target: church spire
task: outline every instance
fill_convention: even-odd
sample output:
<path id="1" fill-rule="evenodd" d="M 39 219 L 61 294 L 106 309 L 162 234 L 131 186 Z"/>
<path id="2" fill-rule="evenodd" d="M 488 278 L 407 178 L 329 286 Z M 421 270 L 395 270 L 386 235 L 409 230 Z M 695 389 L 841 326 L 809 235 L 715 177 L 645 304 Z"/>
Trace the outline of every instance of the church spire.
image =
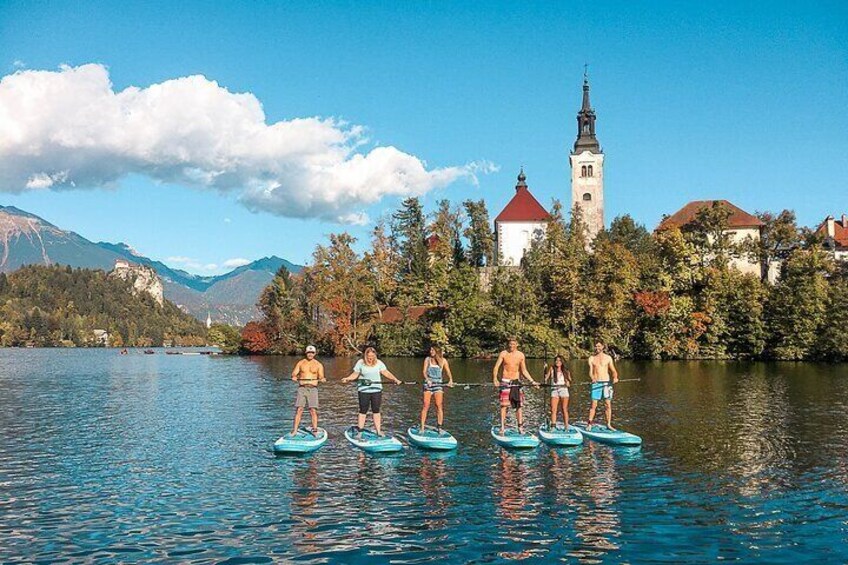
<path id="1" fill-rule="evenodd" d="M 596 137 L 595 130 L 595 122 L 596 118 L 595 113 L 590 104 L 590 87 L 588 77 L 588 64 L 584 68 L 583 95 L 581 110 L 578 113 L 577 117 L 578 127 L 578 135 L 574 147 L 574 155 L 587 151 L 594 153 L 601 153 L 600 145 Z"/>

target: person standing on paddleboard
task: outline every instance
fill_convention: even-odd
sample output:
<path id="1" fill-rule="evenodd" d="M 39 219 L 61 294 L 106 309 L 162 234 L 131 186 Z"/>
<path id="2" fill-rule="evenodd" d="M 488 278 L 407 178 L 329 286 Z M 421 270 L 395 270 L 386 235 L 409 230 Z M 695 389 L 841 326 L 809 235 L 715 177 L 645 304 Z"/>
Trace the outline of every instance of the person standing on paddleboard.
<path id="1" fill-rule="evenodd" d="M 424 380 L 423 391 L 423 407 L 421 412 L 419 429 L 422 433 L 425 429 L 426 421 L 432 398 L 435 402 L 437 415 L 437 429 L 440 433 L 444 420 L 443 408 L 444 385 L 443 374 L 447 374 L 448 380 L 446 386 L 453 387 L 453 379 L 448 361 L 443 357 L 441 348 L 437 346 L 431 346 L 429 356 L 425 358 L 422 371 Z"/>
<path id="2" fill-rule="evenodd" d="M 565 429 L 567 431 L 569 427 L 568 405 L 569 401 L 569 388 L 571 384 L 571 374 L 569 369 L 565 365 L 562 355 L 556 355 L 552 365 L 549 368 L 545 376 L 545 383 L 551 385 L 551 419 L 551 427 L 556 428 L 557 423 L 558 411 L 561 407 Z"/>
<path id="3" fill-rule="evenodd" d="M 317 387 L 319 382 L 326 382 L 323 365 L 315 359 L 317 352 L 315 346 L 309 345 L 305 351 L 305 358 L 297 363 L 292 372 L 292 380 L 298 383 L 296 402 L 296 409 L 291 436 L 296 436 L 301 422 L 304 407 L 309 408 L 311 417 L 313 436 L 318 434 L 318 409 L 319 405 Z"/>
<path id="4" fill-rule="evenodd" d="M 367 414 L 370 408 L 375 429 L 378 436 L 383 436 L 381 429 L 382 376 L 398 385 L 402 382 L 394 376 L 387 368 L 385 364 L 377 358 L 376 350 L 372 347 L 367 347 L 362 358 L 355 365 L 351 374 L 341 381 L 345 383 L 359 380 L 357 387 L 359 407 L 357 426 L 360 435 L 365 426 Z"/>
<path id="5" fill-rule="evenodd" d="M 524 395 L 520 387 L 520 380 L 522 376 L 531 382 L 535 387 L 539 385 L 532 377 L 527 369 L 525 355 L 518 348 L 517 338 L 510 338 L 508 342 L 508 348 L 500 353 L 493 370 L 493 384 L 499 388 L 500 419 L 501 423 L 500 430 L 502 436 L 505 431 L 505 423 L 508 409 L 511 407 L 516 411 L 517 425 L 519 433 L 523 434 L 523 412 L 522 407 L 524 399 Z M 503 365 L 503 375 L 498 374 Z"/>
<path id="6" fill-rule="evenodd" d="M 595 345 L 595 354 L 588 359 L 589 369 L 589 375 L 592 382 L 590 391 L 591 401 L 587 425 L 591 429 L 599 400 L 604 400 L 606 409 L 606 426 L 611 430 L 616 430 L 611 426 L 612 416 L 612 410 L 613 384 L 617 383 L 619 379 L 612 357 L 604 352 L 604 344 L 599 341 Z M 612 382 L 609 381 L 612 376 Z"/>

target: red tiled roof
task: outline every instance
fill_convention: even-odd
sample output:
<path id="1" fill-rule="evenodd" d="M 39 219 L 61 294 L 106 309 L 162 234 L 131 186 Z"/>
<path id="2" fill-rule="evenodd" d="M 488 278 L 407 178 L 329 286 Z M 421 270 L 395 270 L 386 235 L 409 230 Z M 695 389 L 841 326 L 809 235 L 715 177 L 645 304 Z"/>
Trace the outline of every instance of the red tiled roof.
<path id="1" fill-rule="evenodd" d="M 831 217 L 826 218 L 817 229 L 816 232 L 828 237 L 827 222 L 832 219 L 834 223 L 834 234 L 833 238 L 838 248 L 848 248 L 848 218 L 844 215 L 839 219 L 835 220 Z"/>
<path id="2" fill-rule="evenodd" d="M 405 319 L 402 310 L 397 307 L 386 307 L 381 314 L 380 322 L 389 324 L 400 323 Z M 431 309 L 436 308 L 433 306 L 411 306 L 406 309 L 406 318 L 412 321 L 416 321 Z"/>
<path id="3" fill-rule="evenodd" d="M 520 222 L 543 221 L 550 219 L 550 215 L 547 211 L 536 199 L 529 191 L 526 186 L 520 185 L 516 187 L 516 194 L 496 218 L 494 222 L 506 222 L 513 221 Z"/>
<path id="4" fill-rule="evenodd" d="M 441 241 L 440 237 L 436 233 L 426 238 L 425 241 L 428 250 L 432 251 Z"/>
<path id="5" fill-rule="evenodd" d="M 764 225 L 762 221 L 726 200 L 706 200 L 702 201 L 693 201 L 689 203 L 672 215 L 664 219 L 657 228 L 664 229 L 675 226 L 680 227 L 684 226 L 692 222 L 699 211 L 707 207 L 712 206 L 717 203 L 728 208 L 731 213 L 728 219 L 728 228 L 751 228 L 760 227 Z"/>

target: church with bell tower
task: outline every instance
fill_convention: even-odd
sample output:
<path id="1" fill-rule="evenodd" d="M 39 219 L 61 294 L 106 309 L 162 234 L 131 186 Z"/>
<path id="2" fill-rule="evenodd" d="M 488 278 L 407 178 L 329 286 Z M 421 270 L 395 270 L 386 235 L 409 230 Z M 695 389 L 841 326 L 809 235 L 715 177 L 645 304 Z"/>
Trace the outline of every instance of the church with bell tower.
<path id="1" fill-rule="evenodd" d="M 570 155 L 572 206 L 577 206 L 581 212 L 583 221 L 587 229 L 587 243 L 591 243 L 595 237 L 604 227 L 604 156 L 596 135 L 596 115 L 590 103 L 590 90 L 588 74 L 584 72 L 582 106 L 577 115 L 577 137 Z"/>
<path id="2" fill-rule="evenodd" d="M 582 106 L 577 115 L 578 133 L 573 149 L 570 153 L 572 205 L 579 209 L 586 228 L 586 248 L 591 249 L 592 242 L 600 231 L 604 229 L 604 156 L 596 135 L 596 116 L 590 102 L 588 73 L 584 71 Z M 497 265 L 518 267 L 535 240 L 545 237 L 550 214 L 529 191 L 523 167 L 518 176 L 514 196 L 495 219 L 494 225 L 495 253 Z"/>

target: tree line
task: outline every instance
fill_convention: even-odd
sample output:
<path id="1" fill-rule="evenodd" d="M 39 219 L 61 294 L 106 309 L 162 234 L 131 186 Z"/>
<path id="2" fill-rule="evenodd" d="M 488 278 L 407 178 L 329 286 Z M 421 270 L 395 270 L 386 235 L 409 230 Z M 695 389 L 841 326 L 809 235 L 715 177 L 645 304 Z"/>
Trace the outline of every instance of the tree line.
<path id="1" fill-rule="evenodd" d="M 148 293 L 133 293 L 132 282 L 111 276 L 100 270 L 78 269 L 62 266 L 32 266 L 24 267 L 10 274 L 0 273 L 0 345 L 45 347 L 105 345 L 95 336 L 95 330 L 105 330 L 108 334 L 107 345 L 115 347 L 132 346 L 142 347 L 161 346 L 166 341 L 179 345 L 205 345 L 205 328 L 198 320 L 182 312 L 173 303 L 166 301 L 162 307 Z"/>
<path id="2" fill-rule="evenodd" d="M 472 357 L 495 354 L 510 335 L 518 338 L 527 353 L 540 356 L 559 352 L 572 357 L 588 355 L 595 340 L 602 340 L 619 356 L 650 359 L 763 359 L 840 361 L 848 359 L 848 334 L 843 327 L 848 315 L 848 265 L 834 261 L 815 232 L 798 226 L 793 212 L 757 214 L 764 224 L 760 240 L 734 241 L 727 228 L 731 212 L 719 203 L 701 209 L 691 223 L 649 231 L 626 215 L 617 218 L 586 249 L 584 224 L 576 207 L 567 217 L 555 200 L 544 237 L 536 238 L 519 267 L 494 266 L 494 236 L 485 202 L 468 200 L 458 207 L 443 199 L 432 213 L 426 215 L 418 198 L 407 198 L 391 218 L 376 225 L 365 253 L 355 251 L 356 239 L 345 233 L 333 234 L 314 250 L 311 264 L 295 277 L 281 268 L 259 299 L 262 320 L 248 324 L 239 335 L 229 332 L 230 347 L 248 353 L 293 353 L 314 342 L 326 354 L 345 355 L 359 351 L 365 343 L 376 345 L 383 355 L 419 355 L 431 344 L 441 345 L 448 355 Z M 762 264 L 762 278 L 733 269 L 732 260 L 742 258 Z M 780 278 L 773 284 L 765 277 L 770 264 L 780 263 Z M 391 323 L 382 321 L 389 307 L 401 315 Z"/>

